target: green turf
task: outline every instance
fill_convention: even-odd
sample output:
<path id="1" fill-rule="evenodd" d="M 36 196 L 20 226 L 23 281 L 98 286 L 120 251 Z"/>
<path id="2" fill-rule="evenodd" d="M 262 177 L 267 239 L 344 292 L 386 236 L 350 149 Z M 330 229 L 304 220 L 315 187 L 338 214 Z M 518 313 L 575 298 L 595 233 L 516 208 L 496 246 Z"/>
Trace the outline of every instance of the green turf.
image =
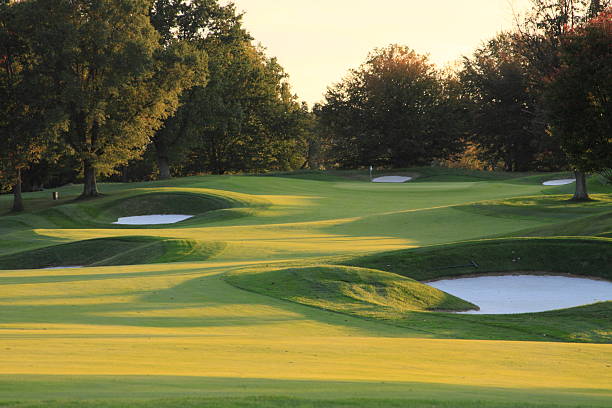
<path id="1" fill-rule="evenodd" d="M 243 289 L 294 302 L 362 318 L 377 319 L 435 337 L 446 338 L 556 341 L 612 342 L 612 302 L 605 302 L 589 306 L 557 311 L 519 315 L 458 315 L 447 313 L 425 313 L 431 311 L 468 310 L 474 306 L 454 297 L 446 298 L 443 293 L 433 292 L 430 286 L 415 285 L 413 279 L 424 281 L 446 277 L 494 273 L 563 273 L 608 279 L 612 279 L 612 245 L 604 239 L 551 238 L 530 238 L 485 240 L 396 251 L 355 258 L 343 261 L 348 267 L 321 265 L 290 269 L 250 268 L 233 272 L 227 275 L 227 281 Z M 403 282 L 403 276 L 411 279 Z"/>
<path id="2" fill-rule="evenodd" d="M 463 309 L 467 304 L 415 281 L 475 273 L 528 272 L 568 273 L 610 279 L 612 188 L 595 177 L 588 179 L 595 201 L 578 204 L 569 201 L 574 186 L 544 187 L 541 182 L 569 174 L 514 174 L 429 167 L 380 172 L 375 175 L 405 174 L 416 178 L 405 184 L 369 184 L 367 171 L 305 172 L 259 176 L 202 176 L 143 183 L 101 184 L 102 198 L 76 202 L 81 185 L 59 187 L 60 201 L 52 201 L 48 191 L 25 194 L 26 213 L 10 215 L 10 195 L 0 195 L 0 269 L 0 317 L 0 401 L 6 406 L 144 406 L 348 406 L 413 407 L 611 406 L 610 367 L 612 334 L 612 302 L 542 313 L 511 315 L 455 315 L 439 309 Z M 124 226 L 111 224 L 118 217 L 152 213 L 190 213 L 196 217 L 174 225 Z M 21 269 L 73 264 L 91 268 L 56 270 Z"/>
<path id="3" fill-rule="evenodd" d="M 407 311 L 422 310 L 432 311 L 439 310 L 447 310 L 462 311 L 476 309 L 475 305 L 409 278 L 372 269 L 341 266 L 318 266 L 275 270 L 264 270 L 258 273 L 251 270 L 247 273 L 243 271 L 231 273 L 226 277 L 229 282 L 243 289 L 330 310 L 367 316 L 374 316 L 386 320 L 388 314 L 402 313 Z"/>
<path id="4" fill-rule="evenodd" d="M 19 377 L 3 382 L 5 393 L 14 397 L 13 401 L 0 402 L 0 407 L 29 408 L 83 407 L 88 408 L 149 408 L 202 407 L 229 408 L 291 407 L 394 408 L 552 408 L 570 407 L 577 408 L 608 407 L 609 395 L 588 390 L 539 389 L 535 388 L 526 390 L 417 383 L 396 383 L 387 381 L 363 382 L 273 381 L 247 378 L 235 379 L 218 378 L 170 377 L 155 378 L 158 385 L 155 389 L 146 385 L 152 380 L 145 377 L 52 377 L 37 376 L 27 378 Z M 49 397 L 44 401 L 18 401 L 19 394 L 15 392 L 23 387 L 22 381 L 36 393 L 45 393 Z M 74 395 L 74 388 L 86 390 L 88 399 L 68 400 L 64 395 Z M 279 392 L 294 397 L 270 396 Z"/>
<path id="5" fill-rule="evenodd" d="M 106 238 L 86 240 L 57 245 L 0 256 L 0 269 L 33 269 L 63 266 L 94 266 L 147 264 L 184 261 L 202 261 L 208 259 L 221 252 L 224 248 L 224 243 L 206 242 L 200 242 L 192 240 L 168 239 L 163 239 L 147 236 L 125 236 L 127 237 Z"/>
<path id="6" fill-rule="evenodd" d="M 523 272 L 538 272 L 561 273 L 598 277 L 612 280 L 612 247 L 608 239 L 588 238 L 523 238 L 482 240 L 452 244 L 431 246 L 383 253 L 352 259 L 344 262 L 349 265 L 384 270 L 422 281 L 440 278 L 482 273 Z"/>

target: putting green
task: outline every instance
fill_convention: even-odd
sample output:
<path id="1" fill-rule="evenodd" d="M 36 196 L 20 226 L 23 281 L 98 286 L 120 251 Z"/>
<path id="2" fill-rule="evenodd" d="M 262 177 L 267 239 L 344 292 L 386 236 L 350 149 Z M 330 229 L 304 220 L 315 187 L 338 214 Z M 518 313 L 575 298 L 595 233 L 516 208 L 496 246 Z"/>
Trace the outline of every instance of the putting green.
<path id="1" fill-rule="evenodd" d="M 424 169 L 422 178 L 397 186 L 362 182 L 354 173 L 304 174 L 288 177 L 220 176 L 193 177 L 163 182 L 102 185 L 105 198 L 73 203 L 80 186 L 60 188 L 60 203 L 49 201 L 47 192 L 26 194 L 27 214 L 0 216 L 0 258 L 20 259 L 31 251 L 61 251 L 88 239 L 134 237 L 157 242 L 216 243 L 214 249 L 186 244 L 168 251 L 168 258 L 143 256 L 142 249 L 126 248 L 118 265 L 56 270 L 0 270 L 0 401 L 23 401 L 14 406 L 45 406 L 42 400 L 60 400 L 52 406 L 64 406 L 65 401 L 104 400 L 103 406 L 124 406 L 133 399 L 170 398 L 166 406 L 189 406 L 184 398 L 212 398 L 209 406 L 302 406 L 287 400 L 262 399 L 258 405 L 247 405 L 249 396 L 296 396 L 307 401 L 321 399 L 331 406 L 351 398 L 366 398 L 369 402 L 353 402 L 349 406 L 419 406 L 422 399 L 434 406 L 609 406 L 612 402 L 612 347 L 609 343 L 612 335 L 610 302 L 556 313 L 515 316 L 512 321 L 490 320 L 485 316 L 455 318 L 452 314 L 417 311 L 408 316 L 367 316 L 284 300 L 257 292 L 255 285 L 245 290 L 227 283 L 231 274 L 362 261 L 391 272 L 406 260 L 383 265 L 375 252 L 520 235 L 538 236 L 536 231 L 556 231 L 542 236 L 559 236 L 561 226 L 572 224 L 608 252 L 612 240 L 606 236 L 607 227 L 577 227 L 589 219 L 608 220 L 612 211 L 609 187 L 596 185 L 598 202 L 573 204 L 564 201 L 573 186 L 543 187 L 540 175 L 524 178 Z M 201 215 L 171 226 L 137 227 L 111 225 L 109 220 L 125 208 L 118 200 L 137 203 L 141 194 L 156 194 L 155 210 L 192 204 L 166 198 L 167 193 L 201 195 Z M 83 253 L 85 264 L 98 262 L 95 254 Z M 581 249 L 570 240 L 562 239 L 568 250 Z M 8 209 L 10 197 L 0 195 L 0 205 Z M 164 406 L 159 401 L 147 406 Z"/>

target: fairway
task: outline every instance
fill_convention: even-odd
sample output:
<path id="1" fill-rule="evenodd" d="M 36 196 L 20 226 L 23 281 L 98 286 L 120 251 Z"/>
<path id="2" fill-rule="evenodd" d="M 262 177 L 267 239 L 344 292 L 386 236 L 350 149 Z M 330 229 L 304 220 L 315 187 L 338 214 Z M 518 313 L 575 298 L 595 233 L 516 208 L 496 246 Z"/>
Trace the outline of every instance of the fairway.
<path id="1" fill-rule="evenodd" d="M 456 315 L 448 311 L 470 309 L 470 304 L 424 285 L 437 277 L 509 272 L 573 274 L 612 280 L 612 189 L 593 176 L 589 181 L 594 202 L 569 203 L 573 185 L 542 186 L 543 180 L 567 178 L 568 173 L 524 175 L 431 168 L 409 169 L 417 178 L 407 183 L 370 183 L 365 172 L 307 172 L 262 176 L 201 176 L 154 182 L 101 184 L 102 198 L 75 202 L 82 186 L 61 187 L 59 201 L 51 201 L 49 191 L 24 194 L 28 212 L 9 215 L 10 196 L 0 195 L 0 365 L 0 406 L 32 407 L 45 406 L 158 406 L 265 407 L 269 406 L 460 407 L 606 407 L 612 405 L 612 306 L 610 301 L 564 310 L 518 315 Z M 194 216 L 175 224 L 143 226 L 112 224 L 119 218 L 151 214 L 183 214 Z M 423 296 L 412 303 L 403 301 L 410 296 Z M 72 265 L 84 268 L 39 269 Z"/>

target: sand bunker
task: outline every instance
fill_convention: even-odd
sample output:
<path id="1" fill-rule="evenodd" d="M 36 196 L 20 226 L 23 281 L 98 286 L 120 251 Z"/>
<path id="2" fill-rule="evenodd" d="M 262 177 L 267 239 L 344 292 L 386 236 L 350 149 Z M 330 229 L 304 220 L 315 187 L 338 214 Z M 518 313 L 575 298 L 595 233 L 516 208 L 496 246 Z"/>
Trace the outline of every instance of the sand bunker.
<path id="1" fill-rule="evenodd" d="M 502 276 L 488 276 L 454 279 L 442 280 L 428 283 L 429 285 L 473 303 L 480 307 L 481 311 L 472 311 L 463 313 L 494 314 L 506 314 L 539 312 L 566 308 L 589 304 L 601 301 L 612 300 L 612 282 L 589 279 L 560 276 L 509 275 Z"/>
<path id="2" fill-rule="evenodd" d="M 61 269 L 70 269 L 77 268 L 81 268 L 84 266 L 57 266 L 53 267 L 49 267 L 41 268 L 46 270 Z"/>
<path id="3" fill-rule="evenodd" d="M 394 176 L 381 176 L 383 177 L 379 177 L 372 179 L 372 182 L 379 183 L 403 183 L 412 180 L 412 177 Z"/>
<path id="4" fill-rule="evenodd" d="M 129 225 L 145 225 L 168 224 L 175 223 L 194 217 L 191 215 L 169 214 L 164 214 L 162 215 L 158 214 L 156 215 L 133 216 L 131 217 L 121 217 L 115 222 L 112 224 Z"/>
<path id="5" fill-rule="evenodd" d="M 560 179 L 556 180 L 551 180 L 543 182 L 542 184 L 546 186 L 556 186 L 570 184 L 575 182 L 577 180 L 573 179 Z"/>

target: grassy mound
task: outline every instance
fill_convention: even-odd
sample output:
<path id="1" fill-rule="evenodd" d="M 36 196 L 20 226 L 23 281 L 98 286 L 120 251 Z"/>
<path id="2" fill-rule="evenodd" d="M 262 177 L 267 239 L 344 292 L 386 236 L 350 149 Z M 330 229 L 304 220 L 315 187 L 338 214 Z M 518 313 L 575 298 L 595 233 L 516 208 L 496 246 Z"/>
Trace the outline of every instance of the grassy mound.
<path id="1" fill-rule="evenodd" d="M 477 306 L 434 288 L 402 276 L 377 270 L 353 267 L 324 265 L 312 267 L 293 268 L 278 270 L 266 270 L 262 272 L 235 272 L 228 275 L 226 279 L 232 284 L 240 288 L 275 297 L 325 309 L 364 316 L 386 318 L 409 310 L 446 310 L 461 311 L 477 309 Z"/>
<path id="2" fill-rule="evenodd" d="M 347 315 L 367 319 L 373 319 L 404 328 L 421 335 L 439 338 L 483 339 L 540 341 L 560 341 L 609 343 L 612 339 L 612 302 L 602 302 L 585 306 L 539 313 L 499 315 L 457 314 L 443 312 L 476 309 L 472 304 L 411 279 L 392 273 L 358 267 L 321 265 L 277 270 L 266 269 L 233 271 L 224 277 L 226 281 L 236 287 L 265 295 Z M 406 264 L 398 261 L 415 250 L 388 253 L 378 261 L 393 262 L 382 266 L 403 270 Z M 430 265 L 436 260 L 422 256 L 420 266 Z M 439 270 L 440 275 L 450 275 L 449 270 Z M 488 246 L 478 248 L 486 254 Z M 413 262 L 411 268 L 413 272 L 418 270 Z"/>
<path id="3" fill-rule="evenodd" d="M 346 265 L 384 270 L 422 281 L 430 280 L 439 278 L 481 273 L 524 272 L 551 272 L 590 276 L 612 279 L 612 247 L 610 240 L 593 238 L 516 238 L 514 239 L 502 239 L 484 240 L 447 245 L 441 245 L 387 252 L 353 259 L 343 262 Z"/>
<path id="4" fill-rule="evenodd" d="M 247 208 L 265 204 L 246 196 L 235 194 L 222 194 L 212 190 L 188 192 L 184 191 L 165 191 L 152 192 L 125 197 L 120 197 L 100 203 L 95 210 L 95 218 L 97 222 L 110 223 L 122 217 L 156 214 L 183 214 L 196 216 L 194 218 L 181 222 L 180 225 L 199 223 L 203 221 L 216 221 L 234 218 L 248 215 L 248 211 L 243 211 Z M 130 228 L 149 228 L 152 226 L 126 226 Z M 127 227 L 122 224 L 122 228 Z"/>
<path id="5" fill-rule="evenodd" d="M 199 261 L 208 259 L 221 252 L 226 244 L 214 242 L 202 242 L 191 240 L 172 239 L 138 236 L 101 238 L 51 246 L 38 249 L 20 252 L 0 257 L 0 269 L 35 269 L 60 266 L 95 266 L 128 265 L 152 263 L 162 263 L 182 261 Z"/>
<path id="6" fill-rule="evenodd" d="M 148 193 L 134 196 L 112 201 L 107 203 L 101 207 L 101 216 L 119 217 L 155 214 L 187 214 L 191 215 L 200 214 L 211 211 L 232 207 L 232 202 L 220 196 L 192 194 L 186 193 Z"/>

